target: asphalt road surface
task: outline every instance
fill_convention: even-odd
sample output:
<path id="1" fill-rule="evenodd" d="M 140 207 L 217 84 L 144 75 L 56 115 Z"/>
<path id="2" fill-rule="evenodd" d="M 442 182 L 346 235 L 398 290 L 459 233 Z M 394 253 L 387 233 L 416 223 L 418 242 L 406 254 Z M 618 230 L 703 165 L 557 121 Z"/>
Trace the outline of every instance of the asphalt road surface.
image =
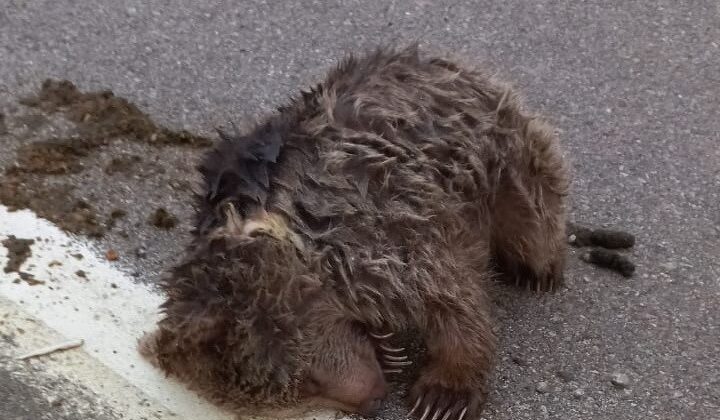
<path id="1" fill-rule="evenodd" d="M 337 1 L 134 1 L 4 0 L 0 9 L 0 110 L 5 116 L 0 129 L 0 167 L 10 167 L 22 145 L 71 132 L 74 126 L 58 114 L 46 115 L 18 103 L 18 98 L 36 91 L 45 77 L 68 79 L 84 90 L 110 89 L 133 102 L 159 123 L 212 137 L 215 125 L 251 120 L 283 103 L 292 92 L 317 81 L 342 54 L 381 44 L 403 44 L 417 40 L 424 46 L 491 67 L 523 91 L 530 107 L 548 116 L 557 126 L 573 168 L 570 219 L 587 225 L 623 228 L 637 234 L 637 246 L 628 254 L 639 268 L 631 279 L 582 263 L 576 250 L 570 250 L 567 288 L 557 295 L 538 299 L 515 291 L 502 292 L 499 301 L 501 348 L 485 419 L 720 419 L 720 47 L 720 3 L 708 0 L 607 2 L 595 1 Z M 150 285 L 183 248 L 190 217 L 186 184 L 196 177 L 189 168 L 201 150 L 178 147 L 157 148 L 131 142 L 119 142 L 82 158 L 84 171 L 60 177 L 102 213 L 120 207 L 128 214 L 101 240 L 92 240 L 100 253 L 112 247 L 121 257 L 113 265 Z M 103 391 L 75 389 L 71 380 L 45 379 L 12 362 L 0 350 L 0 419 L 87 419 L 136 418 L 103 406 Z M 103 176 L 103 164 L 119 154 L 142 156 L 132 175 Z M 175 229 L 161 230 L 146 223 L 149 211 L 162 206 L 180 219 Z M 383 412 L 384 419 L 400 419 L 405 411 L 398 391 Z M 3 332 L 0 349 L 10 349 L 18 332 Z"/>

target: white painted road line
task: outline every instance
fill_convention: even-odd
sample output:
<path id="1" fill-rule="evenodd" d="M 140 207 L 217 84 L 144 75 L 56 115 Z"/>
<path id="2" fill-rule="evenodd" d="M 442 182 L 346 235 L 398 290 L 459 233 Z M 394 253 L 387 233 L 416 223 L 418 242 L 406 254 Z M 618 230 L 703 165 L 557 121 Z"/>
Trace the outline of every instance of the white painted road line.
<path id="1" fill-rule="evenodd" d="M 14 379 L 24 383 L 41 395 L 32 396 L 42 400 L 53 401 L 67 401 L 71 407 L 76 407 L 71 412 L 79 420 L 88 420 L 96 418 L 114 418 L 116 415 L 107 415 L 109 410 L 125 419 L 139 420 L 144 419 L 170 420 L 184 418 L 173 414 L 170 409 L 149 396 L 137 387 L 132 385 L 110 368 L 80 349 L 58 353 L 49 356 L 33 358 L 26 361 L 15 360 L 15 355 L 32 350 L 66 339 L 61 334 L 51 329 L 25 312 L 19 305 L 0 296 L 0 315 L 3 319 L 0 328 L 0 333 L 7 334 L 18 331 L 23 331 L 13 336 L 12 345 L 0 344 L 0 360 L 4 361 L 0 369 L 11 373 Z M 0 394 L 0 408 L 4 402 L 5 395 Z M 43 384 L 63 384 L 60 386 L 48 386 Z"/>
<path id="2" fill-rule="evenodd" d="M 32 286 L 23 281 L 14 282 L 18 277 L 17 273 L 0 273 L 0 302 L 7 306 L 45 324 L 63 340 L 84 339 L 84 346 L 65 353 L 79 352 L 91 356 L 124 381 L 181 418 L 196 420 L 221 420 L 233 418 L 230 414 L 215 407 L 188 390 L 181 384 L 165 376 L 142 358 L 136 350 L 137 339 L 152 329 L 159 316 L 157 309 L 162 300 L 161 296 L 150 288 L 133 282 L 131 278 L 99 256 L 97 251 L 80 239 L 69 236 L 48 221 L 39 218 L 29 211 L 8 212 L 6 207 L 0 206 L 0 239 L 13 235 L 18 238 L 35 239 L 35 243 L 31 246 L 32 254 L 19 269 L 46 283 Z M 79 370 L 73 371 L 74 377 L 88 387 L 107 397 L 108 403 L 117 398 L 116 390 L 102 388 L 108 384 L 98 384 L 102 376 L 96 372 Z M 335 418 L 334 413 L 321 412 L 303 416 L 318 419 Z M 4 267 L 7 259 L 7 250 L 0 246 L 0 267 Z M 56 344 L 57 342 L 43 342 L 40 347 Z M 22 354 L 38 348 L 24 348 Z M 78 269 L 85 273 L 83 278 L 77 275 Z"/>

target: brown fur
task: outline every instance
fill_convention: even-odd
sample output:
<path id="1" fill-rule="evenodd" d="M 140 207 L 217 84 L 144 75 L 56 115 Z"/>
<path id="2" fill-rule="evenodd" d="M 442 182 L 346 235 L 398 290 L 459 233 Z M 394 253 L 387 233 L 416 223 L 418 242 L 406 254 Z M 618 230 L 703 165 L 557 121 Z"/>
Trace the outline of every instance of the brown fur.
<path id="1" fill-rule="evenodd" d="M 223 140 L 200 167 L 205 179 L 205 194 L 199 198 L 197 232 L 186 261 L 174 269 L 163 285 L 168 297 L 158 331 L 143 342 L 143 352 L 167 372 L 176 375 L 215 401 L 236 406 L 276 406 L 316 398 L 347 410 L 371 413 L 386 390 L 371 332 L 417 329 L 422 333 L 430 358 L 412 390 L 410 402 L 421 401 L 416 413 L 440 411 L 455 419 L 467 408 L 466 418 L 475 418 L 484 402 L 495 348 L 487 289 L 496 272 L 538 291 L 554 290 L 561 284 L 565 252 L 564 201 L 568 179 L 557 139 L 546 124 L 521 110 L 519 98 L 508 86 L 480 71 L 468 69 L 443 59 L 422 57 L 415 47 L 396 51 L 381 49 L 360 58 L 348 58 L 311 92 L 306 92 L 247 135 L 222 133 Z"/>

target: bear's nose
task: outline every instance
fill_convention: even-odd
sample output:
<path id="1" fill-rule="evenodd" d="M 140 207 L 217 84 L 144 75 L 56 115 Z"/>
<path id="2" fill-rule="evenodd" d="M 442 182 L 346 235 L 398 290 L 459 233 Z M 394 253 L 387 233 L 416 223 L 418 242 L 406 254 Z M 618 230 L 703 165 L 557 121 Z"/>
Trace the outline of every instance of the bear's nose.
<path id="1" fill-rule="evenodd" d="M 359 414 L 368 417 L 373 417 L 380 408 L 384 399 L 387 395 L 387 386 L 383 377 L 380 378 L 364 401 L 359 405 Z"/>
<path id="2" fill-rule="evenodd" d="M 373 417 L 381 407 L 384 398 L 374 398 L 363 403 L 359 408 L 359 414 L 368 417 Z"/>

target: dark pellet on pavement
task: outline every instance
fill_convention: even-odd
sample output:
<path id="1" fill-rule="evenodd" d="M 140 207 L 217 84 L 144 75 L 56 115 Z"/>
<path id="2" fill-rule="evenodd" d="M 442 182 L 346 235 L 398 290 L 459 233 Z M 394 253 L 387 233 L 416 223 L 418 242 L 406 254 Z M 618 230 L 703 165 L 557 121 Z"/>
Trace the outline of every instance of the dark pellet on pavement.
<path id="1" fill-rule="evenodd" d="M 586 262 L 597 266 L 610 269 L 619 273 L 626 277 L 631 277 L 635 271 L 635 264 L 630 261 L 627 257 L 622 255 L 615 251 L 600 248 L 596 248 L 582 254 L 581 259 Z"/>

